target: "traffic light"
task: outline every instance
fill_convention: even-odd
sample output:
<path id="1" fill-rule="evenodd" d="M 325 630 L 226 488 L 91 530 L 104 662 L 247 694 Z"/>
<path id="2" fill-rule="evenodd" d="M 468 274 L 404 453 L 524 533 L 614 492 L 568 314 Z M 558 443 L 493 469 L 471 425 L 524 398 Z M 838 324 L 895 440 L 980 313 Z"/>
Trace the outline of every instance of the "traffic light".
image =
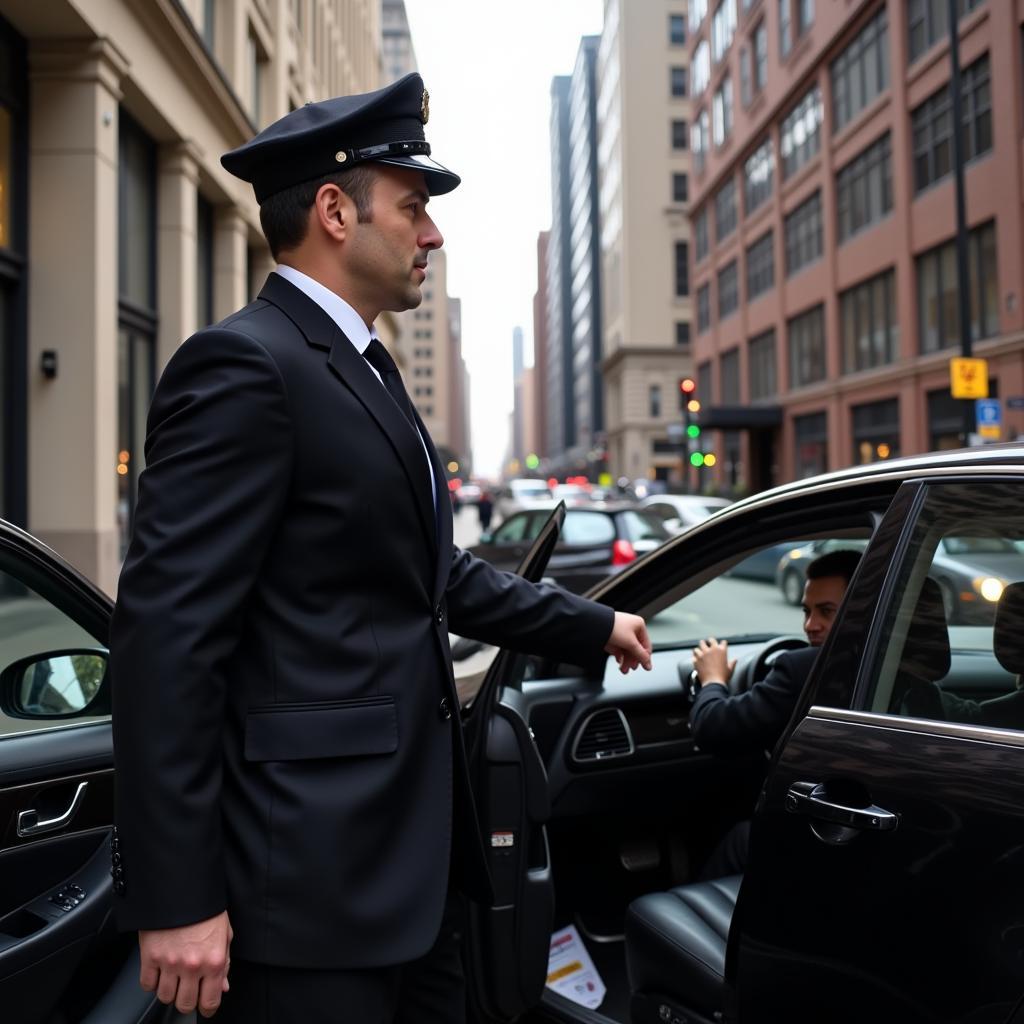
<path id="1" fill-rule="evenodd" d="M 702 429 L 696 418 L 701 410 L 701 403 L 696 394 L 697 388 L 696 381 L 690 377 L 679 378 L 678 384 L 685 431 L 686 441 L 690 464 L 696 467 L 713 466 L 716 460 L 714 455 L 703 450 Z"/>

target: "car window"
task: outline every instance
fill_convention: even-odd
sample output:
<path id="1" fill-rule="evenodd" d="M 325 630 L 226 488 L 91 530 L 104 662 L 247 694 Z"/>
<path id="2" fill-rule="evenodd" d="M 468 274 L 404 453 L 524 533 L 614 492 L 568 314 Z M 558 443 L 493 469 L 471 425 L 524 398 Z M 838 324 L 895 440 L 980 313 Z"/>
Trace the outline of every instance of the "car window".
<path id="1" fill-rule="evenodd" d="M 663 541 L 671 536 L 658 516 L 649 510 L 630 510 L 619 513 L 618 517 L 621 529 L 630 541 L 650 540 Z"/>
<path id="2" fill-rule="evenodd" d="M 62 651 L 103 651 L 102 647 L 90 633 L 45 598 L 33 590 L 11 571 L 0 570 L 0 672 L 26 658 Z M 41 661 L 26 679 L 24 694 L 26 705 L 40 711 L 62 713 L 83 707 L 95 694 L 103 675 L 98 662 L 85 664 L 88 659 L 81 653 L 71 658 L 52 658 Z M 0 711 L 0 736 L 41 730 L 67 725 L 70 720 L 12 718 Z M 99 720 L 107 716 L 82 715 L 73 720 L 75 724 Z"/>
<path id="3" fill-rule="evenodd" d="M 649 504 L 645 506 L 648 511 L 656 515 L 662 520 L 668 520 L 675 519 L 680 517 L 680 512 L 673 506 L 666 503 L 657 502 Z"/>
<path id="4" fill-rule="evenodd" d="M 1024 490 L 1019 484 L 982 484 L 931 486 L 913 530 L 905 559 L 899 566 L 894 600 L 880 628 L 880 643 L 866 679 L 867 708 L 877 713 L 1024 730 L 1024 555 L 1017 545 L 1024 537 L 1020 508 Z"/>
<path id="5" fill-rule="evenodd" d="M 517 514 L 504 521 L 493 534 L 494 543 L 516 543 L 528 538 L 528 529 L 531 517 L 525 514 Z"/>
<path id="6" fill-rule="evenodd" d="M 603 513 L 569 509 L 567 514 L 561 537 L 561 543 L 565 546 L 580 546 L 610 543 L 615 540 L 615 528 L 611 517 Z"/>
<path id="7" fill-rule="evenodd" d="M 653 644 L 659 648 L 691 646 L 702 638 L 713 636 L 719 639 L 756 638 L 803 634 L 803 615 L 800 606 L 806 564 L 812 559 L 803 555 L 812 547 L 804 541 L 797 540 L 784 544 L 766 546 L 748 554 L 736 564 L 723 567 L 716 577 L 648 618 L 648 630 Z M 787 598 L 787 579 L 777 573 L 780 562 L 790 567 L 798 580 L 797 601 Z M 853 547 L 856 541 L 837 538 L 836 548 Z"/>
<path id="8" fill-rule="evenodd" d="M 512 484 L 512 489 L 511 493 L 519 497 L 542 498 L 551 496 L 551 492 L 547 485 L 542 482 L 533 483 L 531 482 L 517 482 Z"/>

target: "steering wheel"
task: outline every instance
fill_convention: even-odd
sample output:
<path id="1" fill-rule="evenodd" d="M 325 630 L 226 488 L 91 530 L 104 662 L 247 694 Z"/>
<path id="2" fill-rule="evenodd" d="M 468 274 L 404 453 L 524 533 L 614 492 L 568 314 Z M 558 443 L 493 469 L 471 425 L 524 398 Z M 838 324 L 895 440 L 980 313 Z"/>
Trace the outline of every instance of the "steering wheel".
<path id="1" fill-rule="evenodd" d="M 729 683 L 729 692 L 733 695 L 745 692 L 768 675 L 775 660 L 781 654 L 809 646 L 804 636 L 794 635 L 779 636 L 766 643 L 757 656 L 737 666 Z"/>

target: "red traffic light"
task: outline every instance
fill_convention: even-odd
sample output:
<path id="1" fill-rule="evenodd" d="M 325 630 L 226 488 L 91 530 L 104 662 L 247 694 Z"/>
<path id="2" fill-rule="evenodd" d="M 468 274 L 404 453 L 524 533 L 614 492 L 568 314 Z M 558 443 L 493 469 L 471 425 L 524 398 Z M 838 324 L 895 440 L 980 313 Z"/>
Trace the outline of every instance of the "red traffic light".
<path id="1" fill-rule="evenodd" d="M 679 381 L 679 388 L 682 393 L 689 394 L 695 391 L 696 387 L 696 382 L 691 378 L 681 378 Z"/>

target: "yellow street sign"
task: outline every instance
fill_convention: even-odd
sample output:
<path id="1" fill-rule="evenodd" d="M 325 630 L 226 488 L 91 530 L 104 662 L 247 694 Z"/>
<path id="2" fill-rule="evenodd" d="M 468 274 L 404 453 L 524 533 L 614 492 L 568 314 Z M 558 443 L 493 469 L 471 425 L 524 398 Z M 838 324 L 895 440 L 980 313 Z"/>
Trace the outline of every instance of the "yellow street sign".
<path id="1" fill-rule="evenodd" d="M 952 398 L 963 399 L 984 398 L 988 397 L 988 381 L 987 360 L 979 358 L 968 358 L 959 357 L 950 359 L 950 385 Z"/>
<path id="2" fill-rule="evenodd" d="M 978 432 L 982 437 L 999 440 L 1001 436 L 1001 427 L 998 425 L 983 425 L 978 425 Z"/>

